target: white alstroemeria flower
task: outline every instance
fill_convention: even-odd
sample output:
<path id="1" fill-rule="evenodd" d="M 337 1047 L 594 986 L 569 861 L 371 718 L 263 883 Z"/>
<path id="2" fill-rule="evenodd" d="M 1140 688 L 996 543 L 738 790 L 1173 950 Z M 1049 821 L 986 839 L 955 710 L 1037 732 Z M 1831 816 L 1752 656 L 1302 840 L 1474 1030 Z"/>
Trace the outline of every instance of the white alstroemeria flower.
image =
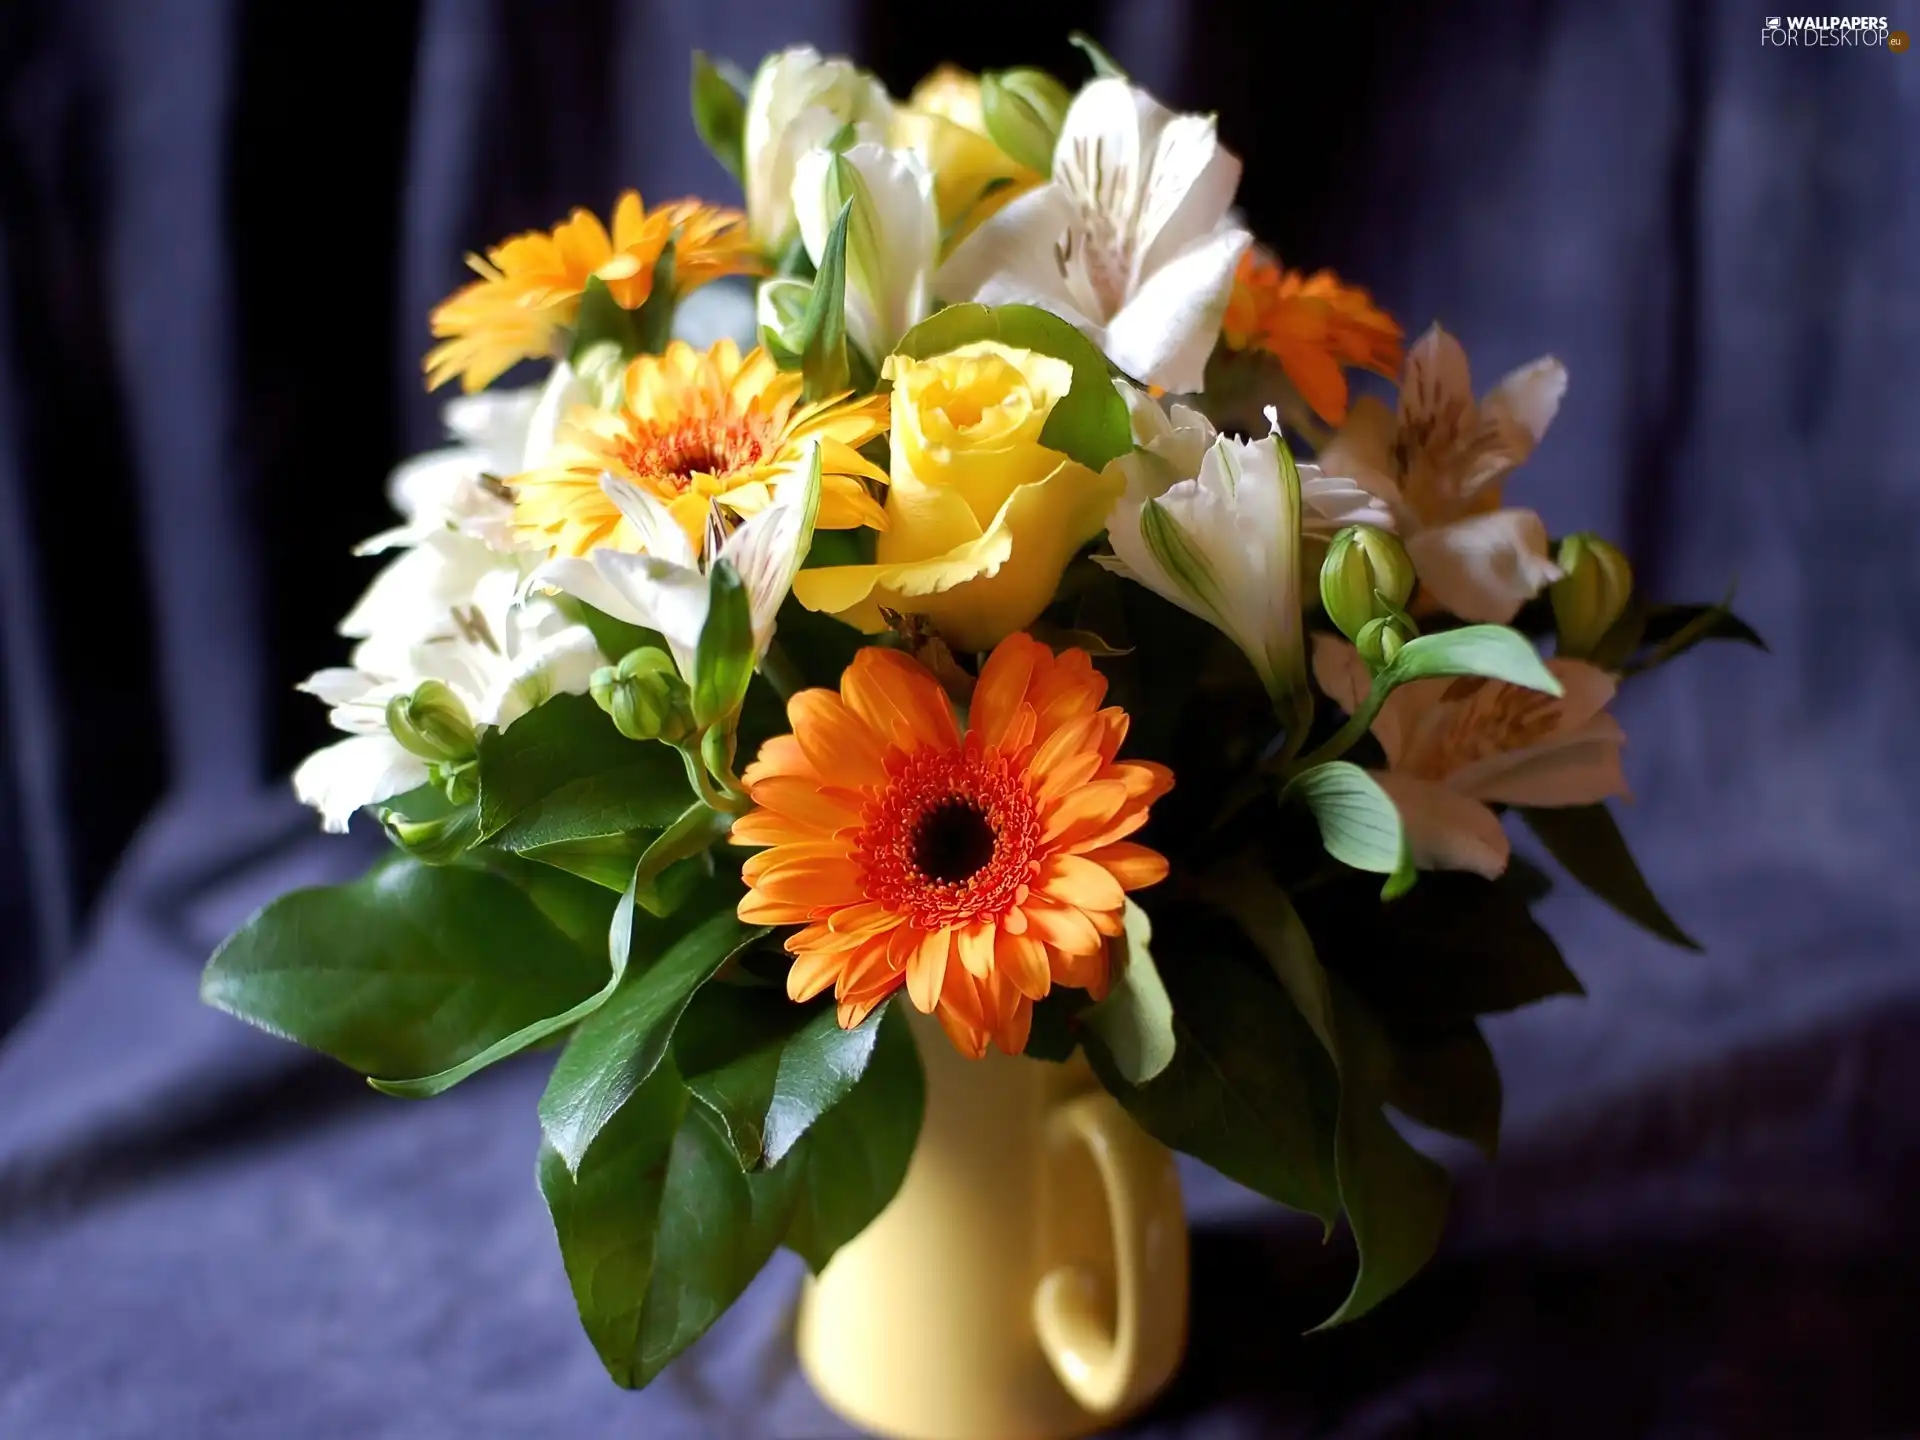
<path id="1" fill-rule="evenodd" d="M 1219 431 L 1201 411 L 1176 402 L 1166 408 L 1144 391 L 1121 383 L 1118 387 L 1128 404 L 1137 451 L 1118 462 L 1128 478 L 1128 492 L 1138 504 L 1161 495 L 1174 483 L 1197 476 L 1206 453 L 1219 439 Z M 1327 473 L 1315 463 L 1296 463 L 1300 484 L 1302 535 L 1326 541 L 1348 525 L 1368 525 L 1392 531 L 1395 517 L 1387 503 L 1348 477 Z M 1279 429 L 1275 407 L 1264 410 L 1270 427 Z"/>
<path id="2" fill-rule="evenodd" d="M 510 501 L 491 484 L 491 477 L 514 473 L 532 458 L 544 459 L 558 414 L 581 399 L 578 381 L 563 363 L 544 388 L 483 394 L 456 400 L 446 409 L 448 427 L 462 444 L 409 461 L 394 472 L 389 493 L 407 523 L 360 546 L 361 553 L 401 548 L 341 623 L 340 633 L 359 640 L 348 667 L 322 670 L 301 686 L 331 705 L 331 722 L 352 737 L 316 752 L 295 771 L 296 794 L 321 812 L 326 829 L 344 832 L 353 812 L 426 782 L 427 763 L 403 749 L 386 730 L 385 704 L 429 678 L 445 681 L 458 695 L 475 724 L 504 728 L 555 693 L 584 693 L 593 670 L 605 662 L 586 627 L 572 623 L 548 599 L 519 600 L 523 578 L 538 557 L 513 547 Z"/>
<path id="3" fill-rule="evenodd" d="M 806 152 L 796 166 L 792 197 L 802 241 L 817 267 L 841 207 L 852 200 L 846 245 L 846 319 L 850 336 L 875 363 L 892 351 L 902 334 L 929 314 L 941 235 L 933 172 L 913 153 L 863 141 L 837 154 L 824 148 Z"/>
<path id="4" fill-rule="evenodd" d="M 665 639 L 683 678 L 692 683 L 698 639 L 707 619 L 710 593 L 707 568 L 666 506 L 645 491 L 611 476 L 602 476 L 602 489 L 634 526 L 646 553 L 598 549 L 588 557 L 557 557 L 540 566 L 527 581 L 529 590 L 544 587 L 566 592 L 617 619 L 655 630 Z M 773 637 L 777 615 L 810 548 L 821 488 L 817 446 L 809 459 L 787 470 L 775 483 L 772 503 L 739 524 L 718 546 L 707 545 L 708 566 L 722 559 L 731 563 L 747 589 L 757 664 Z"/>
<path id="5" fill-rule="evenodd" d="M 846 125 L 853 125 L 857 140 L 883 142 L 893 119 L 893 104 L 881 82 L 846 59 L 822 57 L 817 50 L 802 45 L 768 56 L 756 73 L 746 104 L 744 127 L 745 190 L 750 233 L 762 250 L 775 255 L 790 241 L 795 219 L 792 200 L 794 173 L 800 157 L 832 140 Z"/>
<path id="6" fill-rule="evenodd" d="M 1220 435 L 1204 438 L 1212 429 L 1198 413 L 1178 406 L 1168 433 L 1149 446 L 1148 454 L 1121 461 L 1128 474 L 1128 487 L 1108 518 L 1108 536 L 1115 555 L 1094 557 L 1106 568 L 1143 585 L 1222 631 L 1247 654 L 1276 705 L 1305 691 L 1305 663 L 1300 567 L 1302 477 L 1277 432 L 1251 443 Z"/>
<path id="7" fill-rule="evenodd" d="M 1616 691 L 1614 678 L 1586 662 L 1554 658 L 1546 665 L 1564 689 L 1559 697 L 1499 681 L 1477 677 L 1419 680 L 1397 687 L 1387 699 L 1370 727 L 1386 755 L 1389 768 L 1371 773 L 1398 808 L 1417 867 L 1466 870 L 1494 879 L 1507 868 L 1511 847 L 1491 804 L 1549 807 L 1588 805 L 1629 793 L 1619 758 L 1625 734 L 1605 708 Z M 1315 635 L 1314 674 L 1322 690 L 1350 714 L 1367 697 L 1373 678 L 1352 645 L 1337 636 Z"/>
<path id="8" fill-rule="evenodd" d="M 1546 526 L 1532 510 L 1503 508 L 1503 479 L 1530 455 L 1556 413 L 1568 381 L 1561 362 L 1546 356 L 1514 371 L 1476 404 L 1467 357 L 1457 339 L 1435 325 L 1407 353 L 1396 416 L 1372 396 L 1356 400 L 1341 431 L 1320 453 L 1321 464 L 1351 477 L 1389 503 L 1423 589 L 1445 610 L 1467 621 L 1504 623 L 1561 573 L 1550 559 Z"/>
<path id="9" fill-rule="evenodd" d="M 1149 95 L 1118 79 L 1102 79 L 1085 86 L 1068 110 L 1054 154 L 1052 181 L 1012 201 L 961 242 L 942 268 L 935 287 L 944 300 L 1035 304 L 1063 317 L 1087 334 L 1124 372 L 1178 394 L 1202 390 L 1206 362 L 1217 340 L 1236 267 L 1252 238 L 1230 215 L 1242 163 L 1218 143 L 1213 117 L 1175 114 Z"/>

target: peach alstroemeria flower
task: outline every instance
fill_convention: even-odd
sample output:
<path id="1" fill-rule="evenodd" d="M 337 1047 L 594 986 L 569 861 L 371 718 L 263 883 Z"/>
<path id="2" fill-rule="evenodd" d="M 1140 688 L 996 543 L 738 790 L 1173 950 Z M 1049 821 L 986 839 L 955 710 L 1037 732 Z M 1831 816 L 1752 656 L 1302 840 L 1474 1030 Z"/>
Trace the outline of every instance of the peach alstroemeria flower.
<path id="1" fill-rule="evenodd" d="M 1356 400 L 1342 429 L 1317 457 L 1324 470 L 1354 479 L 1390 504 L 1424 592 L 1441 608 L 1467 621 L 1503 623 L 1561 573 L 1549 558 L 1546 527 L 1535 511 L 1503 507 L 1504 478 L 1530 455 L 1555 415 L 1568 380 L 1561 362 L 1546 356 L 1512 372 L 1479 402 L 1474 399 L 1467 356 L 1456 339 L 1435 324 L 1408 352 L 1396 415 L 1370 396 Z"/>
<path id="2" fill-rule="evenodd" d="M 1494 879 L 1506 869 L 1511 847 L 1491 804 L 1543 807 L 1582 806 L 1629 793 L 1619 758 L 1625 734 L 1606 708 L 1616 689 L 1614 678 L 1586 662 L 1552 659 L 1546 665 L 1564 688 L 1560 697 L 1487 678 L 1425 679 L 1398 686 L 1387 699 L 1370 728 L 1387 756 L 1388 769 L 1371 773 L 1398 808 L 1418 868 L 1466 870 Z M 1347 641 L 1324 634 L 1315 636 L 1314 673 L 1322 691 L 1351 714 L 1367 695 L 1373 680 L 1363 660 Z"/>

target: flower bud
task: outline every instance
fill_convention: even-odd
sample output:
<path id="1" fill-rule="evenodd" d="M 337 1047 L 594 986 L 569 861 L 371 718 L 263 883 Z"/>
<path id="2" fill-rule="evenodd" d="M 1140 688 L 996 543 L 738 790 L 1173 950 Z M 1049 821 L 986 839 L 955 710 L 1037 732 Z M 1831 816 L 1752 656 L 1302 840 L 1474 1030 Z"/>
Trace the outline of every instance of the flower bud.
<path id="1" fill-rule="evenodd" d="M 598 668 L 591 678 L 590 691 L 597 705 L 611 716 L 620 733 L 633 740 L 660 740 L 673 744 L 685 739 L 693 730 L 687 689 L 668 653 L 653 647 L 642 647 L 628 653 L 616 666 Z"/>
<path id="2" fill-rule="evenodd" d="M 1392 663 L 1404 644 L 1414 636 L 1406 622 L 1399 616 L 1389 615 L 1371 620 L 1359 628 L 1354 638 L 1355 647 L 1371 671 L 1376 672 Z"/>
<path id="3" fill-rule="evenodd" d="M 985 74 L 981 82 L 981 100 L 985 126 L 992 141 L 1009 157 L 1044 176 L 1052 171 L 1053 154 L 1072 96 L 1059 81 L 1043 71 L 1029 67 Z"/>
<path id="4" fill-rule="evenodd" d="M 1626 608 L 1632 592 L 1633 580 L 1630 564 L 1616 547 L 1588 533 L 1576 533 L 1561 540 L 1556 559 L 1563 576 L 1549 588 L 1558 637 L 1558 653 L 1569 658 L 1583 658 L 1592 653 Z"/>
<path id="5" fill-rule="evenodd" d="M 429 864 L 443 864 L 453 861 L 466 852 L 477 831 L 477 811 L 470 804 L 435 820 L 412 821 L 391 809 L 380 810 L 380 823 L 392 842 L 410 855 Z"/>
<path id="6" fill-rule="evenodd" d="M 1393 615 L 1404 607 L 1413 589 L 1414 570 L 1404 548 L 1394 535 L 1373 526 L 1356 525 L 1343 528 L 1332 540 L 1320 570 L 1321 600 L 1328 616 L 1342 633 L 1357 643 L 1359 633 L 1369 622 Z"/>
<path id="7" fill-rule="evenodd" d="M 386 706 L 385 721 L 395 740 L 414 756 L 430 761 L 460 761 L 474 755 L 476 740 L 473 724 L 463 701 L 447 684 L 430 678 L 421 682 L 410 695 L 393 696 Z"/>
<path id="8" fill-rule="evenodd" d="M 771 279 L 761 283 L 756 298 L 756 320 L 761 344 L 783 369 L 796 369 L 800 367 L 804 342 L 804 323 L 812 292 L 811 283 L 798 279 Z"/>

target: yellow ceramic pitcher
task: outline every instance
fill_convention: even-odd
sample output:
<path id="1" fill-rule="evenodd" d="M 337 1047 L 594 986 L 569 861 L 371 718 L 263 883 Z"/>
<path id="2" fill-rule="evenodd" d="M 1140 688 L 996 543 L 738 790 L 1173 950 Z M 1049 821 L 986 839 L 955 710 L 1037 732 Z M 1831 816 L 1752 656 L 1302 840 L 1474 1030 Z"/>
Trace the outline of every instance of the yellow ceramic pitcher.
<path id="1" fill-rule="evenodd" d="M 1183 1352 L 1187 1324 L 1188 1248 L 1179 1184 L 1171 1153 L 1145 1134 L 1098 1085 L 1082 1058 L 1063 1065 L 990 1053 L 977 1063 L 957 1054 L 936 1025 L 914 1016 L 927 1082 L 926 1116 L 901 1192 L 864 1233 L 841 1249 L 804 1295 L 797 1328 L 800 1362 L 819 1395 L 848 1420 L 895 1440 L 1063 1440 L 1092 1434 L 1144 1405 L 1170 1380 Z"/>

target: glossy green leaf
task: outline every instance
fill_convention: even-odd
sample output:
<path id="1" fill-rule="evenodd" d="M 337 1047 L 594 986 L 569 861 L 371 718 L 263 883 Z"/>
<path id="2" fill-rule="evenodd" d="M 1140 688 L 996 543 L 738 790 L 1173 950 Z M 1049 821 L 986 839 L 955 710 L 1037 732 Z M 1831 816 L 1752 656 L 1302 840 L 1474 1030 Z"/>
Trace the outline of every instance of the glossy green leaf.
<path id="1" fill-rule="evenodd" d="M 841 1029 L 834 1006 L 828 1005 L 814 1013 L 805 1025 L 786 1042 L 779 1055 L 773 1087 L 764 1110 L 764 1150 L 767 1163 L 779 1163 L 822 1116 L 846 1099 L 865 1073 L 875 1051 L 885 1008 L 875 1010 L 858 1028 Z"/>
<path id="2" fill-rule="evenodd" d="M 1328 855 L 1354 868 L 1388 876 L 1381 898 L 1391 900 L 1406 892 L 1416 880 L 1410 849 L 1396 805 L 1368 772 L 1345 761 L 1331 761 L 1296 774 L 1282 792 L 1282 801 L 1296 800 L 1312 812 Z"/>
<path id="3" fill-rule="evenodd" d="M 1125 937 L 1115 948 L 1115 979 L 1106 997 L 1081 1013 L 1081 1021 L 1099 1037 L 1117 1073 L 1133 1086 L 1145 1085 L 1172 1063 L 1177 1047 L 1173 1007 L 1151 953 L 1152 925 L 1145 911 L 1129 897 L 1124 912 Z"/>
<path id="4" fill-rule="evenodd" d="M 804 1161 L 804 1188 L 785 1241 L 817 1274 L 839 1247 L 859 1234 L 889 1203 L 903 1181 L 919 1135 L 925 1102 L 925 1079 L 915 1041 L 898 1004 L 890 1002 L 883 1007 L 872 1053 L 863 1074 L 841 1101 L 820 1115 L 777 1171 Z"/>
<path id="5" fill-rule="evenodd" d="M 947 307 L 910 329 L 895 351 L 920 359 L 940 355 L 966 344 L 990 340 L 1064 359 L 1074 368 L 1070 390 L 1053 408 L 1039 437 L 1042 444 L 1096 470 L 1134 448 L 1128 408 L 1113 384 L 1107 357 L 1071 324 L 1034 306 L 962 304 Z"/>
<path id="6" fill-rule="evenodd" d="M 754 670 L 755 650 L 750 603 L 744 580 L 728 560 L 719 560 L 709 572 L 709 610 L 697 644 L 692 691 L 694 722 L 703 729 L 738 712 Z"/>
<path id="7" fill-rule="evenodd" d="M 814 401 L 844 393 L 852 386 L 845 318 L 846 253 L 852 200 L 843 205 L 823 249 L 804 319 L 795 338 L 800 351 L 805 400 Z"/>
<path id="8" fill-rule="evenodd" d="M 1436 1033 L 1394 1037 L 1392 1044 L 1392 1069 L 1387 1097 L 1390 1104 L 1412 1119 L 1435 1130 L 1471 1141 L 1491 1158 L 1497 1151 L 1503 1103 L 1502 1081 L 1493 1054 L 1477 1025 L 1470 1023 Z"/>
<path id="9" fill-rule="evenodd" d="M 777 987 L 715 983 L 703 986 L 693 997 L 673 1034 L 673 1060 L 695 1099 L 708 1108 L 742 1169 L 756 1169 L 781 1157 L 766 1154 L 766 1129 L 783 1055 L 799 1033 L 818 1018 L 819 1010 L 795 1004 Z"/>
<path id="10" fill-rule="evenodd" d="M 587 880 L 617 894 L 624 891 L 640 859 L 661 832 L 650 830 L 639 830 L 609 835 L 595 836 L 516 850 L 521 858 L 547 864 Z"/>
<path id="11" fill-rule="evenodd" d="M 504 731 L 487 730 L 479 743 L 481 837 L 502 849 L 521 850 L 669 827 L 695 799 L 679 755 L 667 744 L 627 740 L 588 695 L 555 696 Z"/>
<path id="12" fill-rule="evenodd" d="M 1430 1259 L 1444 1224 L 1449 1186 L 1445 1171 L 1415 1151 L 1384 1114 L 1393 1072 L 1391 1052 L 1384 1029 L 1360 997 L 1324 969 L 1313 949 L 1311 938 L 1287 896 L 1265 876 L 1249 867 L 1230 873 L 1210 892 L 1263 954 L 1337 1069 L 1339 1093 L 1335 1143 L 1337 1188 L 1360 1254 L 1359 1271 L 1347 1299 L 1322 1328 L 1358 1318 L 1407 1282 Z"/>
<path id="13" fill-rule="evenodd" d="M 1561 694 L 1561 687 L 1529 640 L 1518 632 L 1502 625 L 1479 624 L 1423 635 L 1407 642 L 1376 679 L 1376 690 L 1383 682 L 1389 689 L 1417 679 L 1443 677 L 1479 676 L 1506 682 L 1553 695 Z"/>
<path id="14" fill-rule="evenodd" d="M 669 1059 L 624 1104 L 576 1172 L 551 1145 L 543 1147 L 538 1174 L 584 1327 L 613 1380 L 629 1389 L 644 1386 L 722 1315 L 769 1259 L 790 1224 L 803 1171 L 796 1165 L 743 1173 L 708 1107 L 693 1101 Z"/>
<path id="15" fill-rule="evenodd" d="M 667 649 L 666 641 L 657 631 L 616 618 L 572 596 L 560 593 L 548 598 L 571 619 L 586 626 L 592 635 L 601 654 L 611 662 L 616 662 L 633 650 L 644 647 Z"/>
<path id="16" fill-rule="evenodd" d="M 488 864 L 429 865 L 396 856 L 349 885 L 289 893 L 260 911 L 223 944 L 206 966 L 200 988 L 204 1001 L 264 1029 L 319 1050 L 367 1076 L 400 1078 L 476 1068 L 502 1043 L 598 994 L 609 974 L 605 943 L 614 897 L 571 877 L 501 857 Z"/>
<path id="17" fill-rule="evenodd" d="M 1173 1007 L 1176 1044 L 1171 1062 L 1145 1086 L 1128 1083 L 1096 1035 L 1085 1036 L 1085 1049 L 1103 1084 L 1150 1134 L 1262 1194 L 1331 1223 L 1340 1208 L 1333 1149 L 1338 1096 L 1333 1069 L 1302 1013 L 1278 984 L 1237 953 L 1242 949 L 1194 921 L 1182 924 L 1180 961 L 1161 970 Z M 1163 914 L 1162 930 L 1173 928 Z"/>
<path id="18" fill-rule="evenodd" d="M 703 51 L 695 51 L 692 59 L 691 110 L 696 132 L 709 151 L 736 182 L 742 182 L 744 173 L 744 132 L 746 93 L 735 86 Z"/>
<path id="19" fill-rule="evenodd" d="M 648 964 L 630 965 L 614 993 L 578 1026 L 555 1066 L 539 1107 L 542 1128 L 547 1140 L 570 1169 L 577 1169 L 604 1126 L 651 1076 L 667 1053 L 675 1025 L 695 992 L 732 955 L 763 933 L 741 924 L 730 905 L 696 920 L 689 913 L 685 930 Z M 653 920 L 634 908 L 633 923 L 636 943 L 677 929 L 680 914 L 669 920 Z"/>
<path id="20" fill-rule="evenodd" d="M 1672 919 L 1643 876 L 1609 808 L 1603 803 L 1577 807 L 1524 809 L 1520 812 L 1529 828 L 1575 880 L 1622 915 L 1653 934 L 1679 947 L 1697 951 L 1704 948 Z"/>
<path id="21" fill-rule="evenodd" d="M 703 802 L 695 802 L 670 826 L 653 840 L 639 859 L 634 876 L 637 902 L 655 915 L 670 915 L 681 897 L 672 888 L 658 883 L 672 868 L 694 860 L 707 860 L 700 873 L 711 874 L 710 847 L 727 836 L 733 818 L 708 806 Z M 676 872 L 684 885 L 691 876 L 684 872 Z"/>

